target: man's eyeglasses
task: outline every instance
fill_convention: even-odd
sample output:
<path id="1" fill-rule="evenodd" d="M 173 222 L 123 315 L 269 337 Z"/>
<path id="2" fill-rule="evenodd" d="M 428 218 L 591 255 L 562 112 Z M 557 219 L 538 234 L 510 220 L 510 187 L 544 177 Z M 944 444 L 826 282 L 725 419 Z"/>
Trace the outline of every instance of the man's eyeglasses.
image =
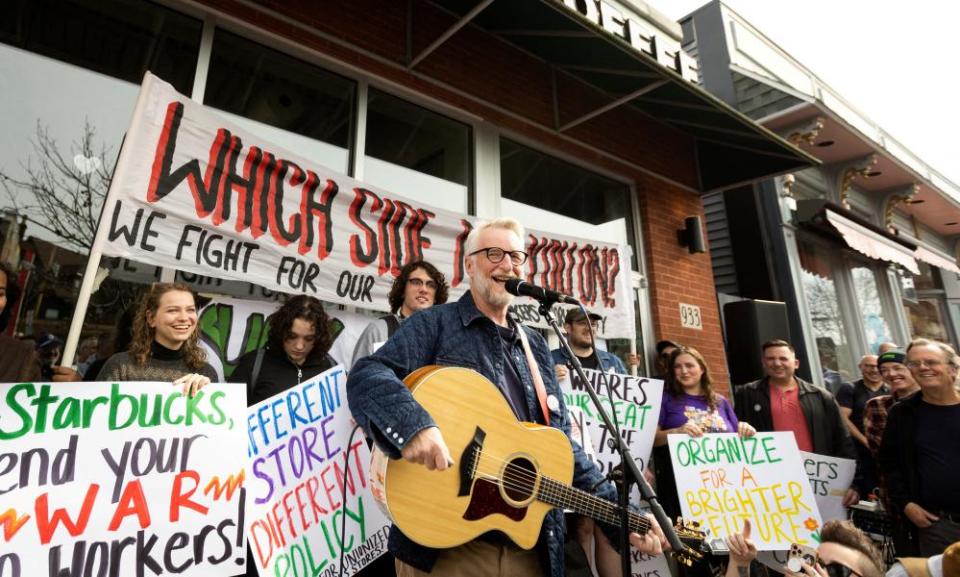
<path id="1" fill-rule="evenodd" d="M 496 264 L 500 263 L 508 253 L 513 265 L 521 265 L 525 263 L 528 257 L 527 253 L 518 250 L 512 251 L 506 251 L 498 247 L 490 247 L 477 250 L 467 256 L 473 256 L 484 252 L 486 257 L 491 263 Z"/>
<path id="2" fill-rule="evenodd" d="M 908 368 L 913 369 L 917 369 L 925 367 L 929 368 L 934 369 L 941 367 L 945 362 L 938 360 L 921 360 L 919 361 L 908 361 L 905 363 Z"/>
<path id="3" fill-rule="evenodd" d="M 408 284 L 418 288 L 425 286 L 431 290 L 437 290 L 437 284 L 432 280 L 425 280 L 418 278 L 409 278 L 407 281 Z"/>

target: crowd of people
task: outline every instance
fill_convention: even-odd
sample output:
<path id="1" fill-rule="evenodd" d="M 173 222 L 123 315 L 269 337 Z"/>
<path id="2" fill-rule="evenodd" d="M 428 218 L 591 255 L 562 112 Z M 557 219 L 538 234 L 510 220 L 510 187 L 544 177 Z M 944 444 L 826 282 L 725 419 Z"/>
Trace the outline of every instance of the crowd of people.
<path id="1" fill-rule="evenodd" d="M 775 339 L 762 345 L 763 378 L 734 387 L 733 403 L 715 390 L 706 358 L 696 349 L 668 339 L 657 343 L 658 364 L 665 386 L 650 477 L 655 480 L 663 507 L 672 518 L 681 513 L 666 447 L 668 435 L 731 432 L 744 436 L 771 431 L 792 431 L 800 450 L 857 460 L 857 473 L 843 503 L 850 506 L 863 499 L 879 499 L 893 520 L 896 554 L 906 558 L 889 568 L 890 575 L 952 575 L 945 569 L 960 566 L 960 548 L 949 546 L 960 541 L 960 485 L 956 481 L 960 459 L 960 394 L 957 383 L 960 358 L 946 343 L 917 339 L 902 349 L 891 344 L 860 360 L 861 380 L 837 386 L 836 394 L 796 376 L 800 363 L 790 342 Z M 496 385 L 519 420 L 555 427 L 570 436 L 570 423 L 558 382 L 571 372 L 570 360 L 558 349 L 550 351 L 543 336 L 507 314 L 513 297 L 504 289 L 505 280 L 520 276 L 526 259 L 523 228 L 508 218 L 478 224 L 467 237 L 465 267 L 471 288 L 455 302 L 446 303 L 449 288 L 443 274 L 427 261 L 407 263 L 396 277 L 389 295 L 390 313 L 373 321 L 362 334 L 353 353 L 347 387 L 350 410 L 370 441 L 389 457 L 418 463 L 431 470 L 443 470 L 455 464 L 442 433 L 402 381 L 419 367 L 435 364 L 471 367 Z M 114 339 L 84 340 L 77 368 L 58 367 L 61 342 L 52 336 L 34 343 L 0 335 L 0 382 L 47 380 L 169 381 L 189 396 L 218 378 L 199 342 L 197 299 L 188 286 L 158 282 L 146 292 L 124 331 Z M 591 562 L 602 576 L 620 573 L 614 528 L 554 511 L 546 516 L 537 548 L 525 551 L 495 531 L 453 549 L 437 550 L 418 545 L 393 526 L 389 539 L 390 554 L 365 570 L 364 575 L 574 575 Z M 328 317 L 317 298 L 301 295 L 290 298 L 270 318 L 266 345 L 243 356 L 228 380 L 245 386 L 251 406 L 334 367 Z M 811 577 L 880 577 L 888 568 L 869 538 L 847 521 L 824 525 L 816 563 L 803 565 L 798 573 Z M 623 360 L 595 346 L 598 317 L 573 308 L 562 319 L 573 353 L 585 368 L 625 374 L 640 363 L 635 353 Z M 617 490 L 575 442 L 573 486 L 613 501 Z M 756 556 L 748 522 L 743 533 L 728 538 L 730 553 L 727 576 L 746 577 Z M 651 517 L 653 531 L 630 535 L 630 545 L 645 554 L 660 554 L 666 542 Z M 10 314 L 5 304 L 18 298 L 14 272 L 0 265 L 0 329 Z M 574 559 L 572 543 L 594 557 L 586 563 Z M 247 575 L 258 574 L 249 561 Z"/>

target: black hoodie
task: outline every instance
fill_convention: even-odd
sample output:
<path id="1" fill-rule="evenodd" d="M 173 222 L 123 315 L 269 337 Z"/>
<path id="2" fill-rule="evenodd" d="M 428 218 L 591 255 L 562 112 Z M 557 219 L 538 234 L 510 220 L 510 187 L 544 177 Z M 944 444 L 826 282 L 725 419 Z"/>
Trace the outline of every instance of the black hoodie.
<path id="1" fill-rule="evenodd" d="M 257 350 L 250 351 L 243 356 L 229 379 L 230 382 L 247 384 L 248 398 L 248 407 L 255 404 L 317 375 L 336 365 L 336 361 L 327 354 L 309 356 L 300 367 L 291 361 L 282 350 L 277 352 L 268 347 L 265 352 L 256 384 L 250 382 L 257 356 Z"/>

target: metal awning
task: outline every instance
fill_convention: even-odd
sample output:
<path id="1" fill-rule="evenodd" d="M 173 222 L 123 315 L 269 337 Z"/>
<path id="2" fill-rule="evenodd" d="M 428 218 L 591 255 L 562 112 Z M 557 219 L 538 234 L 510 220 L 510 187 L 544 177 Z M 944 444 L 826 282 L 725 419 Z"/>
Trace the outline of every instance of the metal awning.
<path id="1" fill-rule="evenodd" d="M 935 266 L 947 271 L 960 274 L 960 269 L 955 260 L 949 258 L 923 246 L 918 246 L 914 254 L 915 258 L 924 262 L 930 265 Z"/>
<path id="2" fill-rule="evenodd" d="M 915 275 L 919 274 L 919 268 L 914 257 L 917 245 L 896 236 L 858 217 L 851 212 L 837 205 L 823 200 L 813 199 L 798 202 L 797 216 L 800 221 L 824 231 L 832 232 L 842 238 L 843 242 L 852 249 L 870 258 L 900 265 Z"/>
<path id="3" fill-rule="evenodd" d="M 587 123 L 593 118 L 619 106 L 629 106 L 692 137 L 695 141 L 701 193 L 720 190 L 819 164 L 818 160 L 758 124 L 695 84 L 659 63 L 656 59 L 630 45 L 626 40 L 600 28 L 576 12 L 564 6 L 561 0 L 429 0 L 434 4 L 458 16 L 459 20 L 419 53 L 412 55 L 411 67 L 415 66 L 465 25 L 474 25 L 544 60 L 558 73 L 570 75 L 602 92 L 608 98 L 605 104 L 576 118 L 548 127 L 559 132 Z"/>

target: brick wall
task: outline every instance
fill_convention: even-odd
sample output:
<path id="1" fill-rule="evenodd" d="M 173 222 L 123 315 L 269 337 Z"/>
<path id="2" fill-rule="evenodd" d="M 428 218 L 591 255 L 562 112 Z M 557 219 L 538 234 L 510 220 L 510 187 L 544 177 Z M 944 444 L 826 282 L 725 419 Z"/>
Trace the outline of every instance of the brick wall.
<path id="1" fill-rule="evenodd" d="M 555 111 L 552 90 L 553 76 L 546 63 L 471 25 L 463 28 L 410 72 L 404 64 L 408 59 L 406 22 L 408 6 L 414 17 L 409 51 L 416 55 L 455 22 L 455 18 L 426 2 L 383 2 L 376 0 L 325 2 L 268 0 L 262 5 L 283 15 L 282 19 L 231 0 L 202 0 L 203 4 L 344 63 L 477 116 L 512 133 L 540 142 L 544 146 L 629 178 L 635 181 L 640 206 L 656 338 L 671 338 L 696 347 L 705 355 L 720 390 L 729 388 L 709 254 L 691 255 L 677 243 L 676 233 L 687 216 L 704 213 L 699 196 L 669 182 L 695 187 L 697 182 L 693 140 L 689 136 L 628 107 L 620 107 L 571 129 L 563 139 L 553 128 L 556 115 L 562 124 L 609 102 L 609 97 L 572 77 L 560 73 L 556 78 L 560 109 Z M 680 328 L 679 302 L 700 306 L 705 330 L 699 331 Z M 589 149 L 570 139 L 588 144 Z"/>

